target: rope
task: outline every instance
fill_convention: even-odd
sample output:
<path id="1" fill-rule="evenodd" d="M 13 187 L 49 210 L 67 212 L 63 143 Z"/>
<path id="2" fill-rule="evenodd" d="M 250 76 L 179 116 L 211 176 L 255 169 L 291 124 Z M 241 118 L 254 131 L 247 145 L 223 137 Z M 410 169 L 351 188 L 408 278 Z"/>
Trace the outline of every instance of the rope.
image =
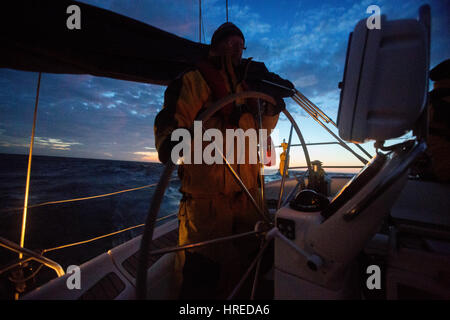
<path id="1" fill-rule="evenodd" d="M 90 239 L 78 242 L 68 244 L 59 246 L 57 247 L 45 249 L 42 251 L 42 255 L 43 254 L 47 252 L 53 251 L 65 248 L 83 244 L 95 241 L 104 238 L 108 237 L 127 231 L 144 226 L 146 224 L 142 224 L 130 227 L 117 231 L 107 234 L 103 235 Z M 158 222 L 166 219 L 173 216 L 177 215 L 177 212 L 165 216 L 157 219 L 156 221 Z"/>
<path id="2" fill-rule="evenodd" d="M 69 202 L 73 202 L 87 200 L 115 195 L 118 194 L 133 191 L 139 190 L 140 189 L 153 187 L 157 185 L 156 183 L 152 184 L 134 188 L 119 191 L 100 195 L 86 197 L 70 199 L 46 202 L 29 206 L 27 206 L 27 209 L 34 208 L 47 205 L 64 203 Z M 1 213 L 15 211 L 25 209 L 22 207 L 18 208 L 12 208 L 0 211 Z M 177 178 L 174 178 L 169 181 L 172 181 L 177 180 Z"/>
<path id="3" fill-rule="evenodd" d="M 157 184 L 150 184 L 152 185 L 147 185 L 135 188 L 123 190 L 106 194 L 99 195 L 87 197 L 70 199 L 56 201 L 52 201 L 34 205 L 30 206 L 29 207 L 29 208 L 33 208 L 52 204 L 56 204 L 70 202 L 81 201 L 86 200 L 103 197 L 114 195 L 127 192 L 138 190 L 140 189 L 152 187 L 156 185 Z"/>

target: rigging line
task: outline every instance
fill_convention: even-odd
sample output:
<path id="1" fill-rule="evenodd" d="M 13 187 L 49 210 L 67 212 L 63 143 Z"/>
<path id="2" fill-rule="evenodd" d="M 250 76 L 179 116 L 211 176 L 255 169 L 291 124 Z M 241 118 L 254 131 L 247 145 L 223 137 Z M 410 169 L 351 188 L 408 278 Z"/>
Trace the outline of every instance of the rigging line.
<path id="1" fill-rule="evenodd" d="M 313 143 L 307 143 L 304 145 L 311 146 L 320 145 L 324 145 L 339 144 L 339 142 L 317 142 Z M 291 147 L 295 147 L 302 146 L 301 142 L 300 144 L 292 144 Z M 280 146 L 275 146 L 275 148 L 282 148 L 281 144 Z"/>
<path id="2" fill-rule="evenodd" d="M 307 98 L 301 92 L 294 88 L 295 89 L 288 88 L 272 82 L 266 80 L 262 80 L 262 81 L 285 89 L 294 92 L 292 99 L 298 103 L 301 101 L 302 103 L 302 108 L 307 112 L 314 115 L 315 120 L 320 123 L 318 118 L 320 117 L 325 120 L 325 122 L 333 124 L 337 129 L 337 124 L 330 118 L 318 107 Z M 373 157 L 362 147 L 358 144 L 354 143 L 355 146 L 359 149 L 370 159 Z"/>
<path id="3" fill-rule="evenodd" d="M 32 154 L 34 142 L 37 116 L 37 111 L 39 99 L 40 86 L 41 80 L 41 72 L 39 72 L 37 85 L 37 89 L 35 103 L 32 131 L 30 143 L 28 163 L 26 183 L 25 194 L 24 205 L 23 210 L 22 221 L 20 241 L 20 247 L 23 248 L 24 246 L 26 228 L 27 212 L 28 201 L 30 181 L 31 171 Z M 22 253 L 19 253 L 19 258 L 22 259 L 23 255 Z"/>
<path id="4" fill-rule="evenodd" d="M 203 40 L 205 44 L 207 42 L 205 28 L 205 23 L 203 17 L 202 18 L 202 26 Z"/>
<path id="5" fill-rule="evenodd" d="M 320 119 L 305 107 L 304 103 L 295 96 L 290 97 L 298 104 L 319 124 L 330 134 L 338 141 L 339 141 L 339 144 L 351 153 L 361 161 L 364 165 L 368 163 L 368 161 L 367 160 L 363 158 L 344 143 L 344 141 L 331 131 L 326 125 L 322 123 Z"/>
<path id="6" fill-rule="evenodd" d="M 302 102 L 302 105 L 305 110 L 306 111 L 313 114 L 316 119 L 322 118 L 323 119 L 328 123 L 328 121 L 321 116 L 317 111 L 317 110 L 308 104 L 303 101 L 299 96 L 295 95 L 293 95 L 292 98 Z"/>
<path id="7" fill-rule="evenodd" d="M 62 200 L 45 202 L 43 203 L 33 205 L 26 207 L 29 209 L 47 205 L 64 203 L 69 202 L 73 202 L 87 200 L 97 198 L 110 196 L 122 193 L 134 191 L 145 188 L 148 188 L 156 186 L 156 182 L 155 184 L 152 184 L 134 188 L 119 191 L 110 193 L 93 196 L 78 198 Z M 10 208 L 12 209 L 8 209 L 0 211 L 1 212 L 7 212 L 19 210 L 23 209 L 24 208 Z M 178 179 L 179 178 L 174 178 L 169 181 L 174 181 Z"/>
<path id="8" fill-rule="evenodd" d="M 330 123 L 335 127 L 338 128 L 336 123 L 329 117 L 318 107 L 299 91 L 295 89 L 296 95 L 296 97 L 301 99 L 304 103 L 305 101 L 304 106 L 308 105 L 316 116 L 320 116 L 325 122 Z M 362 146 L 358 145 L 360 144 L 352 143 L 370 159 L 372 158 L 372 154 L 371 156 Z"/>
<path id="9" fill-rule="evenodd" d="M 181 251 L 188 249 L 203 247 L 209 245 L 221 242 L 229 241 L 250 236 L 255 236 L 262 235 L 266 233 L 266 231 L 249 231 L 246 232 L 229 236 L 221 237 L 213 239 L 181 246 L 176 246 L 159 249 L 154 250 L 149 252 L 149 255 L 161 255 L 167 253 Z"/>
<path id="10" fill-rule="evenodd" d="M 65 248 L 83 244 L 95 241 L 104 238 L 128 231 L 134 229 L 144 226 L 146 224 L 142 224 L 130 227 L 117 231 L 107 234 L 90 239 L 74 243 L 67 244 L 52 248 L 42 250 L 42 254 L 43 254 L 47 252 L 53 251 Z M 178 214 L 178 212 L 176 212 L 157 219 L 156 222 L 159 222 L 168 218 L 174 216 Z"/>
<path id="11" fill-rule="evenodd" d="M 201 0 L 199 0 L 199 41 L 201 44 L 202 40 L 202 31 L 201 33 L 202 27 L 202 13 L 201 4 Z"/>
<path id="12" fill-rule="evenodd" d="M 200 19 L 201 27 L 200 41 L 201 43 L 201 38 L 203 35 L 203 43 L 207 43 L 206 35 L 205 30 L 205 25 L 204 12 L 206 11 L 204 5 L 206 4 L 203 4 L 203 14 L 202 12 L 202 8 L 200 7 Z M 201 0 L 200 2 L 200 6 L 201 6 Z"/>
<path id="13" fill-rule="evenodd" d="M 297 89 L 296 92 L 297 98 L 299 98 L 305 102 L 305 104 L 309 106 L 314 112 L 315 113 L 319 114 L 320 116 L 325 122 L 330 123 L 334 126 L 337 127 L 336 123 L 329 117 L 318 107 L 305 96 L 299 91 Z"/>
<path id="14" fill-rule="evenodd" d="M 228 0 L 226 0 L 226 22 L 228 22 Z"/>

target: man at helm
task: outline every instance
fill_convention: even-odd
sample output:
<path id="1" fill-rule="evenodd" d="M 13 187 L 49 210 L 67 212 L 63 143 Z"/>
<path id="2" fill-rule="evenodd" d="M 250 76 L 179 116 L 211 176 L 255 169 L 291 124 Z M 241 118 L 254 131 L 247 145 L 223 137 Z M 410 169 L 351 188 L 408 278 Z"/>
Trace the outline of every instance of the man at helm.
<path id="1" fill-rule="evenodd" d="M 245 49 L 245 39 L 241 30 L 232 23 L 227 22 L 221 25 L 213 34 L 208 57 L 198 63 L 195 68 L 184 72 L 166 88 L 163 110 L 156 116 L 154 130 L 156 147 L 161 162 L 174 161 L 171 157 L 171 150 L 177 142 L 171 141 L 171 133 L 178 128 L 191 128 L 197 116 L 214 102 L 231 94 L 250 90 L 246 78 L 250 60 L 242 61 L 242 54 Z M 178 168 L 181 184 L 180 190 L 183 195 L 178 212 L 179 226 L 179 246 L 191 244 L 254 230 L 257 221 L 262 220 L 249 198 L 236 181 L 226 164 L 190 164 L 182 163 Z M 234 242 L 229 241 L 184 251 L 183 284 L 180 298 L 224 298 L 237 283 L 257 252 L 259 243 L 256 237 L 247 237 Z M 227 105 L 202 124 L 204 129 L 215 128 L 222 132 L 225 146 L 225 129 L 259 129 L 258 105 L 255 99 L 241 99 Z M 258 204 L 260 200 L 258 176 L 259 164 L 239 164 L 234 160 L 232 166 Z M 262 127 L 270 132 L 276 125 L 279 114 L 285 106 L 281 97 L 274 97 L 279 103 L 275 106 L 261 101 L 261 111 Z"/>

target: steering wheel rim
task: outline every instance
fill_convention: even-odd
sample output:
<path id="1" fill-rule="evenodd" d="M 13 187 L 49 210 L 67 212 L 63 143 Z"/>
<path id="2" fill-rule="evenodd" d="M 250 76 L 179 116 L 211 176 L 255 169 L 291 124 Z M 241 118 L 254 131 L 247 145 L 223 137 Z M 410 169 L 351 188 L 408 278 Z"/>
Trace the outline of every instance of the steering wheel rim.
<path id="1" fill-rule="evenodd" d="M 175 165 L 170 159 L 165 166 L 152 198 L 151 204 L 147 216 L 141 240 L 139 252 L 139 258 L 136 278 L 135 282 L 136 286 L 136 298 L 139 300 L 144 300 L 147 296 L 147 276 L 149 251 L 153 237 L 153 233 L 156 219 L 166 189 L 175 166 Z M 264 100 L 276 106 L 276 102 L 273 97 L 264 93 L 255 91 L 246 91 L 229 95 L 217 101 L 200 114 L 196 120 L 199 121 L 206 121 L 214 114 L 228 104 L 238 99 L 242 99 L 255 98 Z"/>

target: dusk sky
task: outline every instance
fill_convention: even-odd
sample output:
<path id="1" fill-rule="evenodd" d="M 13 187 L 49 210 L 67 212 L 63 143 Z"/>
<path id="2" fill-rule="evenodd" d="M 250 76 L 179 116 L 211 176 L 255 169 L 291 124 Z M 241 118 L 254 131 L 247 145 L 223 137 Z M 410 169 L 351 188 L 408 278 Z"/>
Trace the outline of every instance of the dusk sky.
<path id="1" fill-rule="evenodd" d="M 420 6 L 427 3 L 431 6 L 432 20 L 431 51 L 430 68 L 450 57 L 450 0 L 407 0 L 319 1 L 315 0 L 289 1 L 283 0 L 269 1 L 253 0 L 249 1 L 229 0 L 229 20 L 241 28 L 246 38 L 246 50 L 243 55 L 265 63 L 268 69 L 293 82 L 298 89 L 332 118 L 336 119 L 339 102 L 338 82 L 342 80 L 348 36 L 358 21 L 370 16 L 365 10 L 371 5 L 378 5 L 388 20 L 407 18 L 416 18 Z M 154 142 L 153 127 L 155 116 L 162 107 L 165 87 L 96 77 L 88 75 L 66 75 L 42 74 L 34 154 L 73 157 L 143 161 L 157 161 Z M 7 69 L 0 69 L 0 153 L 27 154 L 31 132 L 38 74 Z M 116 12 L 194 41 L 199 41 L 198 22 L 198 0 L 84 0 L 83 2 Z M 214 30 L 226 20 L 225 0 L 203 0 L 202 7 L 204 29 L 201 41 L 209 44 Z M 316 125 L 290 99 L 286 99 L 287 108 L 295 117 L 307 142 L 334 141 L 323 128 Z M 341 147 L 310 147 L 312 160 L 319 159 L 326 165 L 360 165 L 359 161 Z M 278 125 L 280 139 L 288 138 L 289 124 L 283 116 Z M 298 148 L 293 152 L 296 158 L 290 165 L 305 165 L 304 158 Z M 372 143 L 366 143 L 367 149 L 373 154 Z"/>

